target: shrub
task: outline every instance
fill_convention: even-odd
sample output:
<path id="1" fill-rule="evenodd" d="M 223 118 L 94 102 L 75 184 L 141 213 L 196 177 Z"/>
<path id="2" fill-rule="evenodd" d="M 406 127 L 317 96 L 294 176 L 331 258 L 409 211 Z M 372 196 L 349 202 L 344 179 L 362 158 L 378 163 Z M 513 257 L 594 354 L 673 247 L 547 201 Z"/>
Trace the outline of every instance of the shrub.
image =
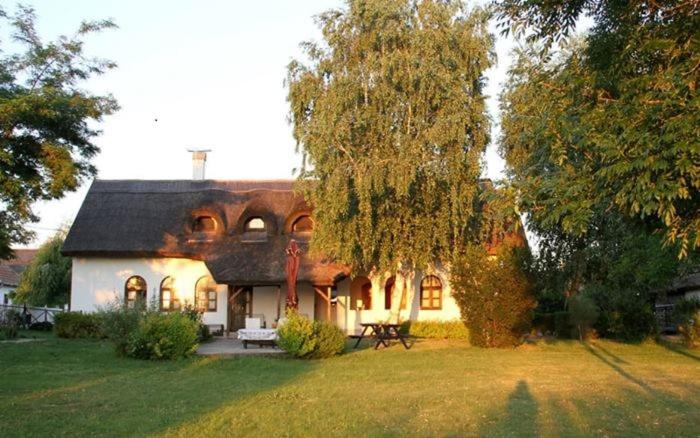
<path id="1" fill-rule="evenodd" d="M 325 358 L 334 356 L 340 354 L 344 350 L 346 337 L 342 330 L 332 323 L 325 321 L 315 321 L 313 325 L 314 331 L 314 337 L 316 341 L 315 347 L 309 357 L 314 358 Z"/>
<path id="2" fill-rule="evenodd" d="M 599 334 L 604 337 L 611 338 L 626 342 L 640 342 L 656 333 L 657 323 L 653 313 L 652 305 L 648 294 L 643 291 L 624 289 L 611 290 L 604 285 L 590 284 L 585 287 L 585 294 L 594 299 L 600 310 L 600 314 L 595 327 Z"/>
<path id="3" fill-rule="evenodd" d="M 682 335 L 687 346 L 692 348 L 700 344 L 700 301 L 695 297 L 690 299 L 683 299 L 675 304 L 672 316 L 674 323 L 678 327 L 678 332 Z"/>
<path id="4" fill-rule="evenodd" d="M 146 309 L 143 303 L 130 307 L 123 305 L 120 301 L 116 301 L 101 310 L 103 331 L 106 337 L 113 343 L 116 353 L 120 356 L 128 356 L 128 345 L 131 334 L 135 332 L 146 313 Z"/>
<path id="5" fill-rule="evenodd" d="M 312 321 L 305 317 L 300 315 L 296 311 L 289 309 L 286 314 L 286 322 L 278 328 L 278 346 L 294 357 L 307 357 L 312 354 L 316 347 L 317 340 L 314 334 L 314 325 Z"/>
<path id="6" fill-rule="evenodd" d="M 532 283 L 526 275 L 523 263 L 525 259 L 519 248 L 511 248 L 503 244 L 496 257 L 490 257 L 482 246 L 472 245 L 457 257 L 452 267 L 451 280 L 453 295 L 460 307 L 462 316 L 468 328 L 471 345 L 486 347 L 505 347 L 518 345 L 522 342 L 524 334 L 528 331 L 532 317 L 532 311 L 536 304 L 532 292 Z"/>
<path id="7" fill-rule="evenodd" d="M 130 334 L 126 349 L 127 355 L 134 358 L 159 360 L 164 359 L 177 359 L 189 356 L 197 349 L 198 324 L 183 313 L 147 313 L 139 323 L 136 330 Z"/>
<path id="8" fill-rule="evenodd" d="M 568 311 L 560 311 L 556 312 L 553 312 L 553 316 L 554 330 L 557 337 L 562 338 L 570 338 L 572 331 L 572 326 L 570 320 L 570 315 Z"/>
<path id="9" fill-rule="evenodd" d="M 20 313 L 13 309 L 7 309 L 9 310 L 0 311 L 0 336 L 4 339 L 12 339 L 17 338 L 21 324 L 21 318 Z"/>
<path id="10" fill-rule="evenodd" d="M 590 332 L 593 325 L 598 318 L 599 312 L 595 302 L 591 298 L 584 294 L 578 294 L 569 299 L 569 322 L 576 332 L 579 339 L 582 340 L 587 337 Z"/>
<path id="11" fill-rule="evenodd" d="M 55 315 L 54 322 L 54 331 L 58 337 L 65 338 L 78 338 L 97 339 L 105 337 L 102 328 L 102 319 L 100 314 L 93 313 L 73 312 L 62 312 Z"/>
<path id="12" fill-rule="evenodd" d="M 52 331 L 53 329 L 53 323 L 52 323 L 48 321 L 43 321 L 41 322 L 37 322 L 30 324 L 28 328 L 31 330 L 42 331 Z"/>
<path id="13" fill-rule="evenodd" d="M 448 339 L 458 339 L 469 340 L 469 332 L 463 321 L 457 320 L 448 321 L 432 320 L 426 320 L 424 321 L 406 321 L 401 324 L 400 332 L 419 338 Z"/>
<path id="14" fill-rule="evenodd" d="M 212 337 L 208 326 L 203 323 L 203 311 L 190 304 L 187 304 L 182 308 L 181 313 L 193 321 L 198 324 L 198 341 L 201 342 L 211 339 Z"/>

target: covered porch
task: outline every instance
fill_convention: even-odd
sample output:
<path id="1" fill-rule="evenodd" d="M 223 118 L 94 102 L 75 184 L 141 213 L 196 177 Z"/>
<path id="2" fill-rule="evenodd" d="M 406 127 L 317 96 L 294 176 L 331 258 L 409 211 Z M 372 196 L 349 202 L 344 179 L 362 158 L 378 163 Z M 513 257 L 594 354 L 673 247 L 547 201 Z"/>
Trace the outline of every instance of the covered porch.
<path id="1" fill-rule="evenodd" d="M 245 327 L 245 318 L 260 318 L 262 328 L 276 328 L 278 320 L 284 316 L 287 291 L 286 283 L 268 284 L 228 285 L 226 333 L 229 334 Z M 299 281 L 297 285 L 298 307 L 299 313 L 314 320 L 336 321 L 336 309 L 332 285 L 318 285 L 305 281 Z"/>

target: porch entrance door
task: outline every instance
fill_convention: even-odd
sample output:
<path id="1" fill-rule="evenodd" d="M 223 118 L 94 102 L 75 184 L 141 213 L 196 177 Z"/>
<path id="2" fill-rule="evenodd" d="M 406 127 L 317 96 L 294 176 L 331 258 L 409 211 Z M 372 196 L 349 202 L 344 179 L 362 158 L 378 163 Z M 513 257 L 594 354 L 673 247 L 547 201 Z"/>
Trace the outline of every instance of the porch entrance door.
<path id="1" fill-rule="evenodd" d="M 229 331 L 236 331 L 242 328 L 245 328 L 245 318 L 251 316 L 252 312 L 252 288 L 248 287 L 243 288 L 237 287 L 229 287 L 229 307 L 228 311 L 229 327 Z"/>

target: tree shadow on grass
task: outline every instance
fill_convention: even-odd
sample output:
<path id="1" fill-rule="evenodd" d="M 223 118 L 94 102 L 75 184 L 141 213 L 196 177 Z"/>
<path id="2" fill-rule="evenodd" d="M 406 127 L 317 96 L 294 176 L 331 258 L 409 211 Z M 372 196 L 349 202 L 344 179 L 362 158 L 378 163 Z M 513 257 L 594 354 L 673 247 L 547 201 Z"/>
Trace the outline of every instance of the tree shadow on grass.
<path id="1" fill-rule="evenodd" d="M 42 377 L 29 384 L 30 390 L 6 394 L 14 397 L 0 398 L 0 435 L 17 436 L 52 435 L 65 433 L 69 430 L 71 435 L 144 435 L 175 428 L 204 416 L 222 406 L 229 405 L 286 384 L 311 370 L 314 366 L 313 362 L 279 358 L 247 357 L 230 359 L 197 357 L 173 362 L 154 362 L 116 358 L 111 348 L 101 348 L 99 343 L 74 343 L 67 341 L 44 352 L 27 351 L 18 367 L 13 369 L 12 378 L 31 381 L 38 372 Z M 45 359 L 50 355 L 52 359 L 51 366 L 46 366 Z"/>
<path id="2" fill-rule="evenodd" d="M 526 381 L 520 380 L 517 384 L 515 389 L 509 394 L 505 411 L 501 414 L 496 414 L 498 417 L 494 423 L 486 423 L 480 426 L 479 435 L 492 436 L 538 436 L 539 429 L 537 421 L 538 411 L 538 404 L 530 392 Z"/>
<path id="3" fill-rule="evenodd" d="M 657 344 L 663 347 L 668 350 L 696 361 L 700 361 L 700 356 L 692 353 L 686 348 L 680 345 L 667 341 L 661 340 L 657 340 Z"/>

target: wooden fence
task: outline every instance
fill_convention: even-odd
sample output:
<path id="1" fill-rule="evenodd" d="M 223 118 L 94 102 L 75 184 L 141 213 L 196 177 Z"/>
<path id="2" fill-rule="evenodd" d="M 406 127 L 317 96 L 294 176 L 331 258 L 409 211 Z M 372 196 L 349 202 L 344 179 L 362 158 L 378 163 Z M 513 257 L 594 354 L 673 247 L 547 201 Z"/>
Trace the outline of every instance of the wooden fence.
<path id="1" fill-rule="evenodd" d="M 14 310 L 22 316 L 24 324 L 27 325 L 39 322 L 53 322 L 56 314 L 65 311 L 60 308 L 39 307 L 35 307 L 20 305 L 4 304 L 0 304 L 0 311 Z"/>

